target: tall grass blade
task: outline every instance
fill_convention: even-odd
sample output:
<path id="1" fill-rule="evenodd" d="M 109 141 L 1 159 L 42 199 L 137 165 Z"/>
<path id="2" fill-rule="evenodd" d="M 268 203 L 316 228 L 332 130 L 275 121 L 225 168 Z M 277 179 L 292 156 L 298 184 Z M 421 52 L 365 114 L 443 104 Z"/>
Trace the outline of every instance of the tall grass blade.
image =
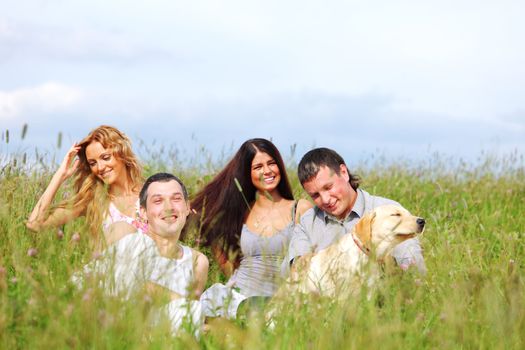
<path id="1" fill-rule="evenodd" d="M 58 133 L 57 142 L 57 148 L 60 149 L 62 144 L 62 132 L 60 132 Z"/>
<path id="2" fill-rule="evenodd" d="M 237 178 L 234 178 L 234 180 L 235 184 L 242 196 L 244 201 L 247 206 L 248 210 L 251 210 L 250 204 L 248 203 L 247 199 L 244 194 L 242 187 Z"/>
<path id="3" fill-rule="evenodd" d="M 25 123 L 22 128 L 21 139 L 24 140 L 26 136 L 28 129 L 28 125 L 29 124 Z"/>

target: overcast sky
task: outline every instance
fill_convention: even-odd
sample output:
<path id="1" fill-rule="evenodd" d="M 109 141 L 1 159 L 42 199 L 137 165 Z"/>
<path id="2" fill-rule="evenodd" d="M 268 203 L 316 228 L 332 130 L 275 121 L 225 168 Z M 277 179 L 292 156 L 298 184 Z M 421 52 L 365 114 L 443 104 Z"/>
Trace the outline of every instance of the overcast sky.
<path id="1" fill-rule="evenodd" d="M 0 146 L 2 152 L 17 148 L 54 147 L 59 130 L 68 144 L 81 138 L 101 123 L 117 126 L 132 138 L 177 145 L 184 152 L 192 152 L 200 145 L 216 150 L 236 148 L 245 140 L 252 137 L 271 138 L 286 155 L 294 143 L 299 156 L 315 145 L 337 149 L 350 163 L 371 155 L 383 154 L 393 158 L 424 159 L 435 152 L 473 159 L 483 150 L 496 153 L 525 150 L 525 1 L 520 0 L 334 1 L 246 1 L 159 1 L 71 1 L 3 0 L 0 4 L 0 122 L 2 131 L 9 129 L 14 140 L 18 139 L 23 123 L 30 126 L 24 143 Z"/>

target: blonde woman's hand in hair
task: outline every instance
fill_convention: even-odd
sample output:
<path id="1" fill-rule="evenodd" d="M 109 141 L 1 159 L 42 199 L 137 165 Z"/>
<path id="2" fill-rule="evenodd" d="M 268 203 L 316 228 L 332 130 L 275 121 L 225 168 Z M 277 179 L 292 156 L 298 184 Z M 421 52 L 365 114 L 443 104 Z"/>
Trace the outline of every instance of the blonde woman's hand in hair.
<path id="1" fill-rule="evenodd" d="M 63 182 L 70 177 L 75 173 L 78 168 L 80 160 L 76 157 L 81 147 L 75 143 L 68 151 L 65 156 L 57 171 Z"/>
<path id="2" fill-rule="evenodd" d="M 26 226 L 29 230 L 37 232 L 47 227 L 54 226 L 59 226 L 64 224 L 74 218 L 80 215 L 81 208 L 58 208 L 51 213 L 48 212 L 51 205 L 58 190 L 65 180 L 75 173 L 79 164 L 79 158 L 75 159 L 81 147 L 75 143 L 68 151 L 57 171 L 52 178 L 51 181 L 35 206 L 28 219 Z"/>

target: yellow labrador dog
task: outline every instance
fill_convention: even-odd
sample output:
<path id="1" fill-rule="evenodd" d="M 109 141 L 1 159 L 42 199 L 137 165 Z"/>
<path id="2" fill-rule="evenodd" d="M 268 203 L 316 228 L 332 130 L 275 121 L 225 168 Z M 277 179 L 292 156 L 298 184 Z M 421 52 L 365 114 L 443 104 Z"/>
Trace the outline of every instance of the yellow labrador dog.
<path id="1" fill-rule="evenodd" d="M 330 297 L 344 297 L 360 291 L 363 284 L 371 285 L 379 276 L 379 264 L 369 264 L 368 262 L 373 259 L 381 263 L 385 262 L 396 245 L 423 232 L 426 220 L 412 215 L 405 209 L 399 206 L 391 205 L 384 205 L 376 208 L 361 219 L 349 233 L 340 238 L 337 242 L 313 255 L 302 257 L 291 274 L 289 284 L 293 289 L 303 293 L 313 293 Z"/>

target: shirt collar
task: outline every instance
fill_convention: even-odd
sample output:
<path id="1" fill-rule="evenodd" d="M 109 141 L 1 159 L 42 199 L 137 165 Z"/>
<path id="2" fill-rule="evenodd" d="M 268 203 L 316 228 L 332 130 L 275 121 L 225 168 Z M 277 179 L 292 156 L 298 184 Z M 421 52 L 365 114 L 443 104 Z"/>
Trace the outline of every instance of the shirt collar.
<path id="1" fill-rule="evenodd" d="M 324 221 L 326 224 L 330 220 L 337 222 L 344 222 L 350 220 L 353 212 L 359 219 L 363 216 L 365 211 L 365 204 L 364 195 L 361 189 L 358 188 L 356 191 L 357 196 L 354 205 L 349 213 L 345 219 L 340 220 L 333 216 L 320 209 L 318 210 L 320 211 Z"/>

